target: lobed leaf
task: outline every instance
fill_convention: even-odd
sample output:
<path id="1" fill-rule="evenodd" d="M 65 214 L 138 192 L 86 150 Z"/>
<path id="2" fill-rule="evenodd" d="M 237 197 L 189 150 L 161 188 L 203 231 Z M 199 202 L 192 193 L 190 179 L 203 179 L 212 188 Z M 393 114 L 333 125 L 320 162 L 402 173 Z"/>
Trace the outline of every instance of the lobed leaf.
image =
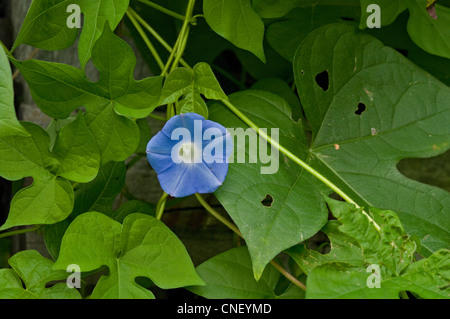
<path id="1" fill-rule="evenodd" d="M 43 257 L 36 250 L 25 250 L 17 253 L 9 259 L 9 263 L 13 269 L 0 269 L 0 299 L 81 299 L 80 295 L 76 289 L 68 287 L 65 282 L 55 284 L 47 289 L 48 284 L 53 281 L 66 280 L 69 275 L 65 270 L 56 271 L 52 269 L 53 261 Z"/>
<path id="2" fill-rule="evenodd" d="M 161 94 L 160 100 L 158 104 L 161 105 L 177 102 L 183 95 L 185 97 L 177 103 L 177 113 L 196 113 L 201 115 L 205 118 L 208 118 L 208 110 L 206 104 L 202 98 L 201 94 L 208 99 L 227 99 L 209 65 L 202 62 L 195 65 L 192 71 L 185 68 L 177 68 L 169 74 L 164 84 Z"/>
<path id="3" fill-rule="evenodd" d="M 146 277 L 152 280 L 155 284 L 164 289 L 176 288 L 191 285 L 202 284 L 183 245 L 175 235 L 161 222 L 150 216 L 136 213 L 127 216 L 124 220 L 122 225 L 103 214 L 95 212 L 89 212 L 78 216 L 70 225 L 66 231 L 62 240 L 59 256 L 54 266 L 55 269 L 64 269 L 70 264 L 75 263 L 79 265 L 82 272 L 92 271 L 104 266 L 109 268 L 109 275 L 101 277 L 92 294 L 92 298 L 106 298 L 110 299 L 125 298 L 154 298 L 153 294 L 148 290 L 137 284 L 135 280 L 138 277 Z"/>
<path id="4" fill-rule="evenodd" d="M 450 119 L 450 91 L 448 87 L 414 65 L 397 52 L 370 36 L 357 31 L 352 26 L 343 23 L 324 26 L 312 32 L 301 44 L 294 59 L 294 69 L 297 87 L 306 116 L 312 128 L 313 140 L 310 152 L 314 159 L 314 165 L 322 164 L 321 173 L 343 189 L 362 206 L 393 210 L 397 213 L 408 235 L 417 235 L 421 240 L 421 253 L 428 254 L 447 246 L 450 239 L 449 228 L 450 197 L 447 191 L 410 180 L 402 175 L 396 168 L 397 163 L 404 158 L 437 156 L 449 149 L 450 132 L 447 123 Z"/>
<path id="5" fill-rule="evenodd" d="M 136 64 L 136 59 L 131 48 L 121 39 L 114 35 L 106 23 L 103 33 L 93 48 L 93 62 L 100 71 L 100 78 L 98 82 L 90 82 L 81 70 L 68 65 L 34 60 L 24 61 L 11 60 L 25 78 L 29 86 L 34 100 L 44 113 L 55 118 L 66 118 L 77 108 L 83 105 L 86 109 L 86 123 L 100 150 L 102 163 L 106 163 L 110 161 L 123 161 L 135 151 L 139 143 L 139 129 L 137 124 L 128 117 L 145 117 L 156 107 L 162 84 L 162 77 L 150 77 L 140 81 L 133 80 L 133 70 Z"/>

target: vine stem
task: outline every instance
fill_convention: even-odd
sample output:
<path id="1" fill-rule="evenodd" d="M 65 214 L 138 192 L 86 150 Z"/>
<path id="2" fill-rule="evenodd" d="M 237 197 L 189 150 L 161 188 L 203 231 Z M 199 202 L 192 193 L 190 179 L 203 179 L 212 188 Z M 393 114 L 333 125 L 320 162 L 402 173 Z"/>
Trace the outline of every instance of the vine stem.
<path id="1" fill-rule="evenodd" d="M 174 49 L 161 37 L 157 31 L 153 28 L 137 13 L 133 10 L 134 9 L 129 8 L 130 13 L 134 16 L 139 23 L 156 39 L 169 53 L 172 53 Z M 191 68 L 181 57 L 180 62 L 184 67 L 185 67 L 189 69 L 192 69 Z"/>
<path id="2" fill-rule="evenodd" d="M 358 208 L 361 208 L 357 203 L 342 190 L 337 186 L 321 174 L 281 145 L 277 142 L 273 140 L 263 131 L 230 102 L 229 100 L 221 99 L 221 102 L 236 115 L 246 124 L 257 132 L 257 134 L 264 138 L 268 142 L 275 147 L 281 152 L 315 177 L 339 195 L 346 201 L 354 205 Z M 382 230 L 380 227 L 363 209 L 362 212 L 373 224 L 378 231 Z"/>
<path id="3" fill-rule="evenodd" d="M 221 222 L 235 233 L 241 238 L 244 239 L 242 234 L 237 227 L 225 218 L 222 215 L 209 205 L 199 193 L 196 193 L 195 195 L 200 204 L 213 216 Z M 271 260 L 270 263 L 283 275 L 290 281 L 297 286 L 306 292 L 306 286 L 292 275 L 285 269 L 274 260 Z"/>
<path id="4" fill-rule="evenodd" d="M 33 226 L 35 227 L 23 229 L 12 231 L 7 232 L 0 234 L 0 238 L 3 238 L 12 236 L 25 233 L 32 232 L 33 232 L 39 229 L 41 227 L 39 226 Z"/>
<path id="5" fill-rule="evenodd" d="M 161 70 L 165 69 L 164 68 L 164 64 L 158 53 L 153 45 L 135 18 L 132 14 L 130 10 L 131 9 L 127 9 L 126 13 L 128 17 L 138 32 L 145 43 L 152 54 Z"/>
<path id="6" fill-rule="evenodd" d="M 189 0 L 189 2 L 187 6 L 186 13 L 182 27 L 180 31 L 179 36 L 177 40 L 180 39 L 179 45 L 176 49 L 177 53 L 176 51 L 175 59 L 172 65 L 171 70 L 171 71 L 175 69 L 177 67 L 186 47 L 192 16 L 193 11 L 195 3 L 195 0 Z"/>
<path id="7" fill-rule="evenodd" d="M 160 221 L 163 214 L 165 207 L 168 195 L 166 192 L 163 192 L 163 194 L 159 200 L 156 207 L 156 213 L 155 217 Z"/>
<path id="8" fill-rule="evenodd" d="M 199 193 L 196 193 L 195 195 L 200 204 L 213 216 L 225 225 L 240 237 L 243 238 L 243 235 L 235 225 L 229 221 L 208 204 L 204 199 Z"/>
<path id="9" fill-rule="evenodd" d="M 148 0 L 138 0 L 138 1 L 151 7 L 157 10 L 175 18 L 180 20 L 184 21 L 185 17 L 184 16 L 166 8 L 162 6 Z"/>

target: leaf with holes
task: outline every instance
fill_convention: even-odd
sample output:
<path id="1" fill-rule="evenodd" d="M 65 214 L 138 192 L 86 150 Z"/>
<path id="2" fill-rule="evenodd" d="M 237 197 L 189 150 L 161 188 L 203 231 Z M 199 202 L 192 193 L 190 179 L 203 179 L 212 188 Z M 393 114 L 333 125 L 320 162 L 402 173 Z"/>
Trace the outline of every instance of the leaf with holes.
<path id="1" fill-rule="evenodd" d="M 68 274 L 65 270 L 60 270 L 56 271 L 52 269 L 53 261 L 43 257 L 35 250 L 25 250 L 17 253 L 9 259 L 9 263 L 12 268 L 4 269 L 0 269 L 0 299 L 82 299 L 77 290 L 69 288 L 66 283 L 58 283 L 52 286 L 46 287 L 51 281 L 67 280 Z"/>
<path id="2" fill-rule="evenodd" d="M 251 4 L 250 0 L 203 0 L 203 12 L 207 23 L 216 33 L 228 40 L 237 47 L 251 52 L 263 62 L 266 63 L 263 46 L 264 30 L 264 25 L 260 16 L 256 13 Z"/>
<path id="3" fill-rule="evenodd" d="M 229 250 L 214 257 L 199 265 L 196 269 L 200 276 L 207 283 L 203 286 L 199 286 L 189 287 L 188 289 L 196 294 L 209 299 L 292 299 L 302 299 L 305 293 L 297 287 L 291 284 L 285 290 L 280 293 L 276 292 L 277 284 L 279 283 L 280 273 L 271 265 L 266 268 L 260 279 L 257 282 L 253 276 L 251 259 L 250 258 L 247 247 L 237 247 Z"/>
<path id="4" fill-rule="evenodd" d="M 343 23 L 324 26 L 314 31 L 301 43 L 294 60 L 294 69 L 297 86 L 306 116 L 312 128 L 313 140 L 310 153 L 317 165 L 322 165 L 322 174 L 339 186 L 364 207 L 377 207 L 396 211 L 407 233 L 421 238 L 421 253 L 427 255 L 448 245 L 450 238 L 449 230 L 450 194 L 442 189 L 415 182 L 405 177 L 395 168 L 398 162 L 405 158 L 437 156 L 450 148 L 450 89 L 411 63 L 399 53 L 370 36 L 357 31 L 353 26 Z"/>
<path id="5" fill-rule="evenodd" d="M 230 134 L 236 135 L 234 143 L 237 156 L 230 165 L 226 180 L 215 194 L 239 228 L 245 238 L 252 260 L 255 277 L 259 278 L 268 262 L 280 252 L 314 235 L 326 222 L 328 214 L 322 195 L 330 191 L 315 178 L 286 157 L 277 153 L 275 149 L 271 150 L 271 157 L 267 158 L 267 143 L 256 135 L 252 128 L 244 132 L 247 126 L 221 103 L 213 102 L 210 106 L 210 118 L 235 131 Z M 251 90 L 235 93 L 229 96 L 231 102 L 260 127 L 268 129 L 268 134 L 274 134 L 279 127 L 279 139 L 281 144 L 294 152 L 300 158 L 308 161 L 308 152 L 306 136 L 301 122 L 294 122 L 291 118 L 291 109 L 285 100 L 275 94 L 263 91 Z M 265 165 L 257 159 L 260 152 L 263 156 Z M 247 133 L 247 138 L 236 129 L 242 127 L 242 133 Z M 239 159 L 241 154 L 245 154 L 245 158 Z"/>
<path id="6" fill-rule="evenodd" d="M 135 117 L 139 118 L 147 116 L 157 105 L 162 84 L 162 77 L 150 77 L 137 82 L 133 77 L 133 70 L 136 64 L 136 59 L 132 50 L 124 41 L 115 35 L 106 24 L 102 35 L 93 48 L 93 63 L 100 72 L 100 78 L 98 82 L 90 82 L 81 70 L 71 66 L 63 64 L 32 60 L 21 62 L 16 60 L 12 60 L 26 80 L 29 86 L 34 100 L 43 112 L 55 118 L 67 118 L 77 107 L 86 106 L 86 124 L 94 136 L 102 157 L 102 163 L 124 160 L 134 152 L 139 144 L 139 129 L 137 125 L 130 117 Z"/>
<path id="7" fill-rule="evenodd" d="M 169 74 L 164 84 L 161 94 L 159 105 L 177 102 L 183 95 L 184 98 L 179 101 L 177 107 L 177 113 L 196 113 L 201 115 L 205 118 L 208 118 L 208 110 L 206 104 L 202 98 L 201 94 L 208 99 L 227 99 L 210 67 L 207 63 L 199 63 L 194 66 L 193 71 L 186 68 L 177 68 Z"/>
<path id="8" fill-rule="evenodd" d="M 369 4 L 375 4 L 380 6 L 381 14 L 381 26 L 392 24 L 399 14 L 407 9 L 409 10 L 410 16 L 408 23 L 408 32 L 412 40 L 423 49 L 428 52 L 443 57 L 450 58 L 450 28 L 448 28 L 450 21 L 450 8 L 441 5 L 437 2 L 434 7 L 438 19 L 434 19 L 429 13 L 427 9 L 427 2 L 420 0 L 397 1 L 385 0 L 361 0 L 361 17 L 360 28 L 367 28 L 367 21 L 371 13 L 366 10 Z"/>
<path id="9" fill-rule="evenodd" d="M 146 277 L 150 279 L 160 288 L 167 289 L 203 284 L 202 280 L 198 277 L 191 260 L 185 248 L 181 242 L 163 223 L 151 216 L 136 213 L 127 216 L 121 224 L 101 213 L 93 212 L 88 212 L 77 217 L 67 229 L 62 240 L 59 256 L 53 268 L 64 270 L 71 264 L 76 263 L 84 273 L 105 266 L 109 268 L 109 275 L 101 277 L 92 294 L 92 298 L 121 299 L 143 299 L 154 298 L 153 293 L 136 283 L 136 277 Z"/>

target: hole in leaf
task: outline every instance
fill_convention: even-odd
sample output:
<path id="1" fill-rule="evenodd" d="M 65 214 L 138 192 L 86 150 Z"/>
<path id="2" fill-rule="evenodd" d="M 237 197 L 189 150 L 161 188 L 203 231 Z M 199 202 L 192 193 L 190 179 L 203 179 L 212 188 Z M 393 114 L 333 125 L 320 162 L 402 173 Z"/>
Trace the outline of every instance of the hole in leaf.
<path id="1" fill-rule="evenodd" d="M 261 201 L 262 205 L 266 207 L 271 207 L 273 202 L 273 197 L 271 195 L 267 194 L 265 198 Z"/>
<path id="2" fill-rule="evenodd" d="M 307 248 L 311 250 L 315 250 L 321 254 L 327 254 L 329 253 L 331 249 L 329 237 L 324 233 L 324 232 L 320 231 L 319 232 L 309 239 L 307 244 Z"/>
<path id="3" fill-rule="evenodd" d="M 396 48 L 397 51 L 403 55 L 403 56 L 408 57 L 408 51 L 403 49 Z"/>
<path id="4" fill-rule="evenodd" d="M 358 104 L 358 108 L 355 112 L 355 114 L 361 116 L 361 115 L 366 109 L 366 105 L 364 103 L 360 103 Z"/>
<path id="5" fill-rule="evenodd" d="M 442 154 L 431 158 L 410 158 L 401 160 L 397 165 L 397 169 L 406 177 L 419 182 L 433 186 L 439 187 L 448 191 L 450 191 L 450 150 Z M 432 148 L 439 152 L 439 147 L 444 147 L 439 145 L 434 145 Z"/>
<path id="6" fill-rule="evenodd" d="M 324 71 L 316 75 L 315 80 L 317 84 L 321 87 L 323 91 L 327 91 L 329 87 L 329 75 L 327 70 Z"/>

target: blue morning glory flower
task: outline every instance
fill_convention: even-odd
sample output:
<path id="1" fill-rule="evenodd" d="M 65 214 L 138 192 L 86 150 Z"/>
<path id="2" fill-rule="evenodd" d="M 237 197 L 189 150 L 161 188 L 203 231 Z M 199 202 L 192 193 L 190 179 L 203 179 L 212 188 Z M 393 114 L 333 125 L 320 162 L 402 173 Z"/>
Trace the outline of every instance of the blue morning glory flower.
<path id="1" fill-rule="evenodd" d="M 147 146 L 147 157 L 150 164 L 156 172 L 161 186 L 165 192 L 174 197 L 183 197 L 198 193 L 212 193 L 223 183 L 228 171 L 228 160 L 233 149 L 232 140 L 229 132 L 222 125 L 209 120 L 205 120 L 202 116 L 195 113 L 185 113 L 171 118 L 165 125 L 149 142 Z"/>

